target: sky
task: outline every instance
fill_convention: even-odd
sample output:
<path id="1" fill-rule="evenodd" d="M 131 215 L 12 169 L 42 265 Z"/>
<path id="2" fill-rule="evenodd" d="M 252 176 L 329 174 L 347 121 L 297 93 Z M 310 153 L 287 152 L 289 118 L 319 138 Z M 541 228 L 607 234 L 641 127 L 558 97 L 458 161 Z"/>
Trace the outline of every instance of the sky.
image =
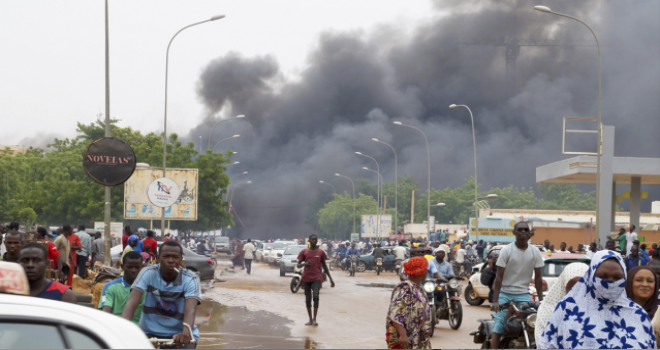
<path id="1" fill-rule="evenodd" d="M 165 53 L 168 41 L 178 29 L 220 13 L 228 17 L 185 30 L 171 46 L 168 105 L 168 132 L 177 132 L 183 140 L 207 143 L 211 126 L 221 119 L 242 114 L 247 118 L 222 124 L 210 136 L 213 142 L 238 133 L 241 137 L 224 143 L 217 149 L 239 151 L 233 160 L 242 162 L 227 169 L 230 177 L 248 170 L 252 185 L 237 188 L 233 204 L 251 236 L 285 237 L 310 232 L 305 220 L 309 205 L 324 188 L 317 181 L 331 181 L 340 192 L 351 190 L 348 181 L 338 181 L 334 174 L 376 179 L 361 167 L 375 165 L 368 159 L 354 155 L 357 150 L 377 159 L 385 182 L 394 180 L 394 162 L 390 148 L 371 142 L 372 136 L 389 143 L 398 151 L 398 175 L 413 175 L 423 191 L 428 180 L 425 143 L 417 131 L 392 125 L 395 120 L 421 128 L 429 138 L 432 188 L 458 187 L 474 173 L 471 121 L 465 110 L 447 108 L 452 103 L 469 105 L 474 113 L 481 189 L 493 187 L 535 187 L 535 167 L 568 158 L 561 154 L 563 116 L 597 116 L 598 80 L 595 48 L 589 31 L 577 22 L 532 10 L 534 5 L 549 5 L 542 0 L 333 1 L 110 1 L 111 91 L 111 117 L 145 133 L 162 131 Z M 0 143 L 43 146 L 56 137 L 74 137 L 76 121 L 90 123 L 104 108 L 103 1 L 0 1 L 0 113 L 6 134 Z M 660 157 L 660 3 L 656 0 L 552 0 L 553 10 L 574 15 L 590 23 L 602 43 L 603 124 L 616 127 L 615 156 Z M 566 43 L 585 42 L 588 46 L 520 47 L 512 90 L 506 89 L 506 48 L 500 44 L 510 39 L 555 40 Z M 592 151 L 595 141 L 568 137 L 569 149 Z M 642 212 L 650 211 L 650 200 L 660 199 L 659 186 L 642 186 L 650 198 L 642 202 Z M 628 186 L 617 186 L 618 195 Z M 596 186 L 581 186 L 589 192 Z"/>
<path id="2" fill-rule="evenodd" d="M 168 108 L 168 127 L 170 132 L 186 134 L 206 116 L 208 111 L 197 98 L 195 88 L 202 68 L 212 59 L 230 52 L 238 52 L 246 56 L 269 55 L 276 56 L 284 75 L 294 78 L 304 68 L 307 54 L 322 31 L 363 31 L 381 23 L 396 23 L 400 31 L 407 31 L 410 25 L 437 15 L 429 13 L 433 4 L 426 2 L 405 3 L 400 1 L 263 1 L 245 0 L 237 1 L 197 0 L 193 1 L 149 0 L 123 1 L 109 0 L 110 52 L 110 116 L 121 120 L 119 125 L 132 127 L 145 132 L 162 132 L 164 107 L 165 54 L 169 40 L 180 29 L 187 25 L 207 19 L 217 14 L 225 14 L 226 18 L 187 29 L 177 36 L 170 50 Z M 44 145 L 55 136 L 75 137 L 76 122 L 92 122 L 105 108 L 104 0 L 55 1 L 3 0 L 0 4 L 0 45 L 4 53 L 0 57 L 0 97 L 2 101 L 0 108 L 4 128 L 21 131 L 6 134 L 0 145 Z"/>

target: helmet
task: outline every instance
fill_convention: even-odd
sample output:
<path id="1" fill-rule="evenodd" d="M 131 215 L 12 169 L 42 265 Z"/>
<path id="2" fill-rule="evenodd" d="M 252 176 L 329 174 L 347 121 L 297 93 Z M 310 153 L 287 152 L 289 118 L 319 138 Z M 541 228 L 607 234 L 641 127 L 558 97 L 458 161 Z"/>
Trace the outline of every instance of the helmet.
<path id="1" fill-rule="evenodd" d="M 473 244 L 473 242 L 474 241 L 470 240 L 466 243 L 471 244 Z"/>

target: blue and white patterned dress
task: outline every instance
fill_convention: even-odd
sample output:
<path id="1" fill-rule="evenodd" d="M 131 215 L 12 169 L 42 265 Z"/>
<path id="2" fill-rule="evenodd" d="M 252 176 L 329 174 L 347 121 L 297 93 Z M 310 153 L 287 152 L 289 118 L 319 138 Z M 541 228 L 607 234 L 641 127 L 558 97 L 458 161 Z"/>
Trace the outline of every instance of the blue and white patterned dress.
<path id="1" fill-rule="evenodd" d="M 580 280 L 558 304 L 543 333 L 537 345 L 539 349 L 647 349 L 656 348 L 656 339 L 651 325 L 651 321 L 645 310 L 627 297 L 625 290 L 626 281 L 625 266 L 622 258 L 613 251 L 605 250 L 595 254 L 592 258 L 590 267 Z M 595 272 L 602 262 L 610 258 L 618 260 L 624 272 L 624 278 L 617 281 L 605 281 L 595 276 Z"/>

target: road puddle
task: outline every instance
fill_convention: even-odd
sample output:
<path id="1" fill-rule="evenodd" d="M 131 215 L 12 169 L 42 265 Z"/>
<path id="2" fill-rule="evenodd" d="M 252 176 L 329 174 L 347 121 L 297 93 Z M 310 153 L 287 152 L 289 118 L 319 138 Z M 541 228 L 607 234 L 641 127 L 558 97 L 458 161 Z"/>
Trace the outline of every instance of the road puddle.
<path id="1" fill-rule="evenodd" d="M 228 307 L 213 301 L 205 300 L 197 307 L 196 318 L 196 323 L 201 334 L 198 349 L 225 349 L 229 348 L 238 349 L 243 348 L 258 349 L 262 348 L 281 349 L 317 349 L 317 344 L 309 338 L 301 338 L 293 337 L 287 325 L 293 322 L 288 319 L 266 311 L 250 311 L 243 307 Z"/>

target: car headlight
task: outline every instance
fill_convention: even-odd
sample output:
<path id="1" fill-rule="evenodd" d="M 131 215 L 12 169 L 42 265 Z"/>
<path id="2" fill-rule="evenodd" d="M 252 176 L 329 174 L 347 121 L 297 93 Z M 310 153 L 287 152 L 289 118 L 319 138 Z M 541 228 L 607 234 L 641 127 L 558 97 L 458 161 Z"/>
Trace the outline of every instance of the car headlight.
<path id="1" fill-rule="evenodd" d="M 435 282 L 431 281 L 425 281 L 422 286 L 423 290 L 427 293 L 433 293 L 435 290 L 437 286 Z"/>
<path id="2" fill-rule="evenodd" d="M 527 326 L 532 327 L 530 328 L 535 328 L 537 316 L 537 314 L 532 314 L 528 316 L 525 322 L 526 322 Z"/>
<path id="3" fill-rule="evenodd" d="M 449 288 L 455 289 L 458 288 L 459 284 L 457 279 L 451 279 L 448 283 Z"/>

